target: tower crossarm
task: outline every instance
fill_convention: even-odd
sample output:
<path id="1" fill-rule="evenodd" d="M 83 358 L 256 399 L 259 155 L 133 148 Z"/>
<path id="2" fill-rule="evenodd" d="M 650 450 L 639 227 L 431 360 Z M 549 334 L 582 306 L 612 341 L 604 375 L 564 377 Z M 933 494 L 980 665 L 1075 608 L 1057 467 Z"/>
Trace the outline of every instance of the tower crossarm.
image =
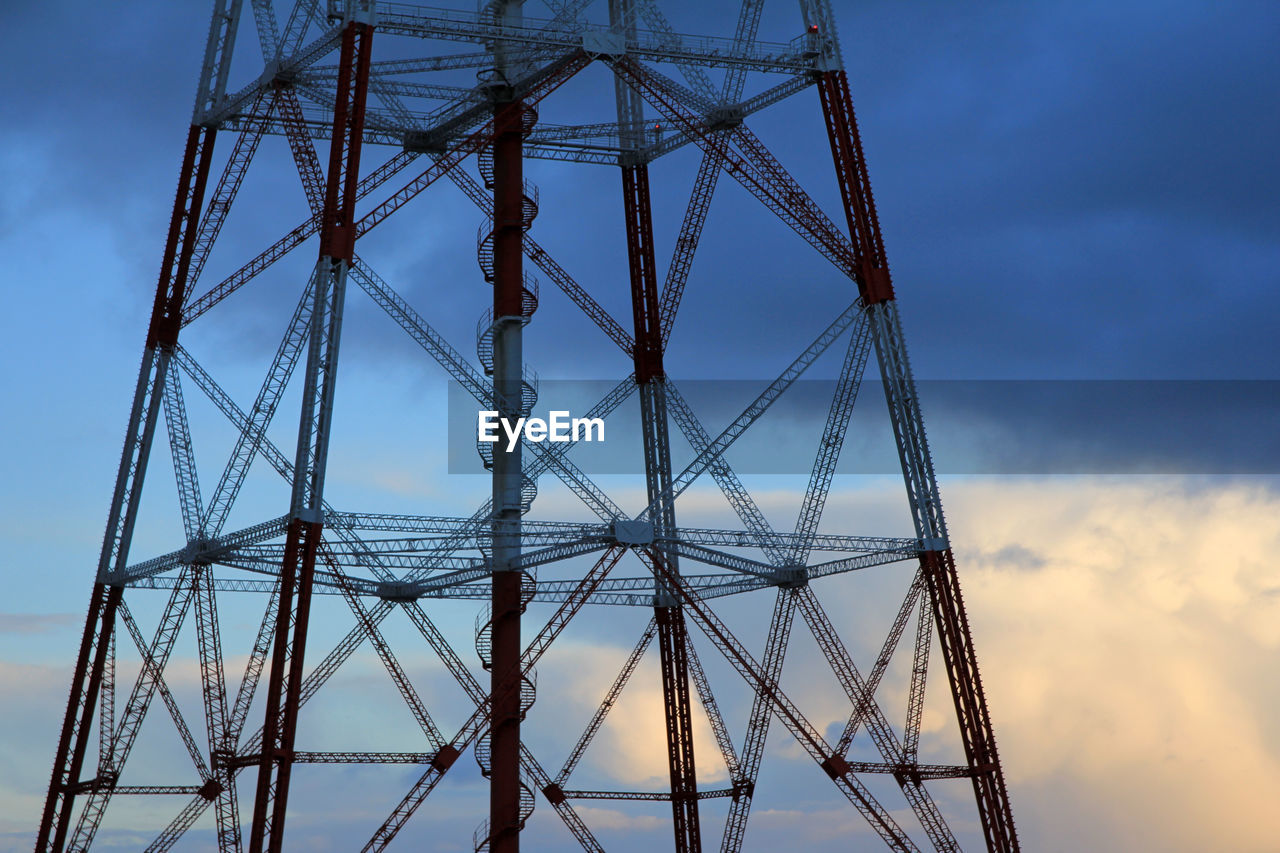
<path id="1" fill-rule="evenodd" d="M 675 796 L 669 792 L 611 791 L 564 790 L 558 793 L 568 799 L 610 800 L 629 801 L 671 801 Z M 700 800 L 731 797 L 735 795 L 735 789 L 731 788 L 701 790 L 693 793 L 693 798 Z"/>
<path id="2" fill-rule="evenodd" d="M 804 572 L 809 580 L 869 567 L 916 559 L 920 555 L 917 547 L 913 545 L 908 547 L 846 557 L 805 567 Z"/>
<path id="3" fill-rule="evenodd" d="M 429 516 L 402 514 L 332 511 L 326 514 L 330 528 L 340 528 L 357 532 L 388 532 L 418 534 L 413 536 L 382 539 L 362 538 L 362 542 L 371 551 L 396 551 L 415 552 L 440 543 L 442 537 L 462 533 L 470 535 L 474 541 L 483 546 L 492 535 L 489 531 L 477 531 L 473 519 L 450 516 Z M 522 519 L 522 533 L 535 537 L 534 542 L 538 544 L 550 544 L 597 536 L 608 536 L 612 532 L 609 524 Z"/>
<path id="4" fill-rule="evenodd" d="M 121 579 L 122 583 L 129 584 L 150 576 L 175 569 L 186 563 L 197 561 L 211 562 L 220 556 L 242 547 L 266 541 L 282 534 L 287 524 L 287 517 L 283 516 L 204 542 L 194 543 L 182 549 L 127 567 Z"/>
<path id="5" fill-rule="evenodd" d="M 541 51 L 554 47 L 617 50 L 618 46 L 606 27 L 570 22 L 558 27 L 552 22 L 526 17 L 520 25 L 496 22 L 482 14 L 412 5 L 406 3 L 380 2 L 378 6 L 378 29 L 388 33 L 471 43 L 497 43 L 516 47 L 527 46 Z M 735 45 L 734 40 L 720 37 L 694 36 L 639 31 L 635 42 L 622 46 L 627 53 L 646 60 L 675 63 L 702 68 L 735 68 L 768 73 L 798 73 L 811 69 L 812 64 L 798 44 L 757 42 L 747 45 Z"/>
<path id="6" fill-rule="evenodd" d="M 461 68 L 486 68 L 492 66 L 493 58 L 489 50 L 475 52 L 451 54 L 429 57 L 418 57 L 406 59 L 372 61 L 370 65 L 371 76 L 384 78 L 390 75 L 403 74 L 415 74 L 454 70 Z M 336 65 L 312 65 L 305 74 L 317 78 L 331 78 L 336 80 L 338 68 Z"/>
<path id="7" fill-rule="evenodd" d="M 849 536 L 834 534 L 815 534 L 811 539 L 811 550 L 824 551 L 868 552 L 887 551 L 911 551 L 914 555 L 919 549 L 919 540 L 908 538 Z M 758 540 L 755 532 L 687 527 L 680 526 L 668 538 L 692 544 L 725 547 L 758 547 Z M 801 543 L 810 541 L 808 537 L 802 539 L 793 533 L 775 532 L 771 538 L 779 548 L 791 548 Z"/>
<path id="8" fill-rule="evenodd" d="M 660 547 L 664 552 L 681 556 L 707 565 L 716 566 L 767 580 L 774 580 L 779 574 L 773 565 L 701 546 L 678 542 L 668 542 Z"/>
<path id="9" fill-rule="evenodd" d="M 483 599 L 488 597 L 487 587 L 483 585 L 492 572 L 486 565 L 443 573 L 426 580 L 403 580 L 383 581 L 358 578 L 344 573 L 342 577 L 357 586 L 361 595 L 370 595 L 398 603 L 423 598 Z M 766 589 L 794 579 L 794 575 L 730 572 L 685 575 L 691 587 L 704 600 Z M 651 607 L 655 591 L 652 577 L 608 579 L 593 594 L 592 603 Z M 914 554 L 887 552 L 850 558 L 826 567 L 824 574 L 841 573 L 914 559 Z M 270 593 L 276 581 L 238 577 L 220 577 L 212 581 L 217 591 Z M 262 559 L 239 559 L 229 556 L 218 560 L 219 564 L 273 577 L 278 574 L 275 556 Z M 533 601 L 558 603 L 573 590 L 571 581 L 541 580 L 533 596 Z M 170 590 L 176 585 L 176 575 L 143 577 L 129 585 L 140 588 Z M 328 571 L 316 575 L 316 594 L 341 594 L 337 576 Z M 697 561 L 701 554 L 690 550 L 686 556 Z M 805 575 L 812 580 L 817 577 L 806 570 Z"/>

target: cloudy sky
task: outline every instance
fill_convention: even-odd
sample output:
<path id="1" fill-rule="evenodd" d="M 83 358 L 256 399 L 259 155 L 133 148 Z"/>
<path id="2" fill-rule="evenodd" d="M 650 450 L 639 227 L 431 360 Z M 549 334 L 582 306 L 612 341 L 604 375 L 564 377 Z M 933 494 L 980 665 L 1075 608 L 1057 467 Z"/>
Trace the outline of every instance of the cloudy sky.
<path id="1" fill-rule="evenodd" d="M 929 419 L 971 618 L 1024 847 L 1042 850 L 1271 850 L 1280 827 L 1280 695 L 1273 676 L 1280 639 L 1280 580 L 1267 557 L 1280 547 L 1276 397 L 1280 267 L 1280 57 L 1280 12 L 1270 3 L 836 3 L 835 11 L 910 347 Z M 10 10 L 22 23 L 0 31 L 6 121 L 0 128 L 0 248 L 5 253 L 0 491 L 7 594 L 0 608 L 0 850 L 28 850 L 44 790 L 122 438 L 208 20 L 202 3 L 139 2 L 120 8 L 67 0 Z M 729 178 L 720 182 L 668 356 L 674 380 L 735 380 L 726 396 L 769 380 L 852 299 L 849 283 Z M 329 496 L 339 507 L 469 515 L 486 490 L 483 477 L 453 472 L 445 440 L 446 378 L 364 298 L 351 294 Z M 474 265 L 478 213 L 453 187 L 440 185 L 369 236 L 361 253 L 456 346 L 469 354 L 476 319 L 490 296 Z M 611 167 L 529 163 L 543 206 L 532 233 L 624 326 L 630 324 L 618 179 Z M 529 740 L 550 767 L 569 750 L 561 720 L 584 723 L 648 617 L 590 613 L 541 666 Z M 239 399 L 252 395 L 312 262 L 310 243 L 184 335 L 184 343 Z M 747 848 L 846 849 L 867 834 L 861 821 L 780 728 L 774 727 Z M 299 774 L 289 835 L 315 849 L 347 849 L 379 822 L 410 780 L 408 771 L 308 770 Z M 355 658 L 302 724 L 315 748 L 402 749 L 413 728 L 372 655 Z M 850 445 L 823 528 L 835 532 L 906 534 L 901 487 L 877 460 L 884 404 L 872 385 L 862 395 Z M 656 667 L 643 668 L 580 770 L 582 787 L 661 787 Z M 201 290 L 306 215 L 282 139 L 266 139 Z M 528 330 L 528 359 L 546 380 L 616 380 L 630 370 L 623 355 L 546 282 L 542 307 Z M 808 91 L 755 117 L 749 124 L 834 218 L 841 221 L 816 94 Z M 734 452 L 766 514 L 782 530 L 792 526 L 803 480 L 767 469 L 779 440 L 813 447 L 823 409 L 800 402 Z M 829 581 L 818 589 L 860 664 L 869 666 L 907 580 L 902 566 Z M 434 849 L 467 849 L 485 797 L 473 763 L 462 761 L 404 835 Z M 811 639 L 799 631 L 783 684 L 820 729 L 839 728 L 844 713 Z M 170 549 L 180 531 L 166 449 L 158 442 L 134 553 L 141 558 Z M 652 166 L 659 265 L 669 256 L 698 158 L 688 149 Z M 611 851 L 668 844 L 664 810 L 604 806 L 583 812 Z M 462 723 L 461 694 L 405 625 L 388 627 L 444 728 Z M 608 76 L 591 68 L 543 106 L 544 121 L 608 121 Z M 130 765 L 144 782 L 186 773 L 172 727 L 155 714 Z M 105 848 L 138 849 L 178 806 L 123 807 L 100 838 Z M 957 741 L 940 670 L 927 704 L 923 755 L 955 761 Z M 188 387 L 204 482 L 216 482 L 230 434 Z M 253 478 L 231 527 L 283 512 L 286 491 L 266 473 Z M 223 614 L 232 671 L 249 646 L 257 601 L 229 600 Z M 1037 407 L 974 406 L 971 380 L 1022 380 Z M 761 648 L 768 594 L 725 606 L 725 618 L 752 650 Z M 736 3 L 671 13 L 678 30 L 731 36 Z M 747 695 L 698 637 L 730 725 L 741 731 Z M 184 637 L 170 669 L 174 692 L 199 707 L 193 638 Z M 967 785 L 935 785 L 963 841 L 975 839 Z M 688 523 L 733 524 L 710 491 L 693 490 L 680 513 Z M 799 27 L 793 4 L 767 4 L 761 38 L 787 42 Z M 530 822 L 531 848 L 561 849 L 569 838 L 545 807 Z M 535 517 L 583 519 L 571 497 L 546 482 Z M 245 25 L 237 47 L 236 86 L 261 70 L 254 30 Z M 643 484 L 620 473 L 600 478 L 623 507 L 641 509 Z M 466 651 L 475 608 L 440 609 L 441 624 Z M 351 617 L 324 601 L 315 647 L 348 629 Z M 698 743 L 702 784 L 725 780 L 705 727 Z M 288 396 L 275 438 L 288 448 L 297 398 Z M 897 723 L 902 672 L 890 671 L 883 693 Z M 155 620 L 155 594 L 134 604 L 144 626 Z M 829 352 L 812 374 L 830 379 L 840 356 Z M 707 805 L 708 837 L 718 832 L 724 809 Z M 993 447 L 1025 463 L 992 468 Z M 705 409 L 711 430 L 731 413 Z"/>

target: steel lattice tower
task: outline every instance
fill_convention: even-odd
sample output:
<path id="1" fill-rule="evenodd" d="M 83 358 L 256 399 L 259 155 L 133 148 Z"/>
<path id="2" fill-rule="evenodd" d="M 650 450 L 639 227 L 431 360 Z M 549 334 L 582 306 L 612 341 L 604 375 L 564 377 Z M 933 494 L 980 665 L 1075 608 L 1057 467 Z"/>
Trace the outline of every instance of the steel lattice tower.
<path id="1" fill-rule="evenodd" d="M 585 850 L 603 850 L 574 801 L 605 798 L 669 801 L 676 850 L 703 849 L 699 804 L 723 796 L 729 805 L 720 849 L 735 852 L 743 843 L 770 720 L 775 716 L 889 848 L 960 849 L 928 783 L 969 778 L 988 850 L 1020 849 L 942 510 L 830 6 L 823 0 L 800 0 L 793 41 L 769 44 L 756 38 L 763 0 L 742 0 L 732 37 L 679 36 L 652 0 L 609 0 L 607 22 L 588 23 L 590 0 L 549 0 L 536 18 L 517 0 L 489 0 L 462 12 L 369 0 L 297 0 L 280 16 L 270 0 L 249 3 L 264 57 L 263 73 L 237 90 L 229 83 L 243 0 L 216 0 L 115 491 L 35 849 L 89 849 L 112 799 L 124 795 L 186 795 L 149 850 L 168 850 L 212 807 L 220 850 L 282 851 L 292 770 L 304 763 L 418 764 L 420 776 L 363 848 L 378 851 L 389 843 L 469 746 L 490 784 L 490 818 L 475 832 L 475 850 L 513 851 L 538 797 L 550 805 Z M 484 408 L 514 417 L 529 414 L 538 390 L 523 358 L 523 336 L 537 334 L 538 289 L 526 261 L 554 284 L 618 346 L 634 370 L 586 415 L 603 418 L 639 395 L 647 507 L 625 512 L 572 461 L 570 444 L 477 445 L 492 480 L 492 499 L 465 518 L 336 510 L 324 498 L 346 292 L 352 281 Z M 667 373 L 664 356 L 715 186 L 723 173 L 738 182 L 848 279 L 850 302 L 757 398 L 718 434 L 708 433 Z M 356 251 L 361 237 L 443 178 L 455 183 L 480 208 L 479 267 L 494 299 L 478 328 L 475 360 L 454 349 Z M 527 157 L 591 163 L 620 169 L 632 313 L 628 331 L 528 234 L 538 210 L 537 192 L 522 177 Z M 549 773 L 521 739 L 521 725 L 534 700 L 533 667 L 578 612 L 591 603 L 652 608 L 652 618 L 559 773 Z M 795 529 L 775 531 L 727 462 L 724 453 L 831 345 L 847 337 L 847 350 Z M 179 341 L 180 333 L 303 243 L 317 248 L 317 260 L 255 400 L 236 402 Z M 854 402 L 872 351 L 878 363 L 915 529 L 914 539 L 817 533 Z M 309 752 L 297 739 L 299 713 L 325 682 L 366 641 L 383 662 L 430 747 L 416 752 Z M 658 647 L 670 788 L 661 792 L 578 791 L 568 780 L 654 638 Z M 310 207 L 310 216 L 219 282 L 200 276 L 261 140 L 284 136 Z M 833 223 L 746 125 L 753 113 L 816 88 L 848 228 Z M 908 565 L 906 592 L 870 669 L 859 669 L 817 598 L 828 577 L 893 562 Z M 830 743 L 780 687 L 785 651 L 798 612 L 848 698 L 848 721 L 838 742 Z M 185 537 L 169 553 L 138 561 L 130 549 L 148 463 L 163 416 L 173 460 Z M 379 626 L 395 610 L 403 614 L 471 700 L 457 732 L 440 729 Z M 648 164 L 688 144 L 701 150 L 701 165 L 660 287 Z M 157 695 L 176 724 L 196 771 L 172 785 L 122 785 L 121 774 Z M 942 655 L 964 753 L 964 764 L 922 764 L 918 752 L 928 664 L 933 647 Z M 573 126 L 539 123 L 538 104 L 593 63 L 612 71 L 616 116 Z M 234 426 L 236 443 L 213 492 L 201 491 L 182 384 L 195 385 Z M 221 592 L 258 592 L 266 605 L 242 678 L 229 681 L 217 608 Z M 193 611 L 207 741 L 201 745 L 166 682 L 166 667 L 186 616 Z M 736 746 L 692 643 L 691 623 L 724 657 L 755 696 Z M 276 471 L 292 488 L 284 514 L 232 531 L 225 523 L 254 462 Z M 703 474 L 710 474 L 742 521 L 738 530 L 681 527 L 677 499 Z M 432 621 L 449 599 L 488 600 L 475 636 L 486 685 Z M 715 598 L 773 590 L 773 614 L 758 643 L 740 642 L 713 608 Z M 342 597 L 357 623 L 326 657 L 306 656 L 312 599 L 321 593 Z M 596 517 L 590 522 L 532 520 L 539 475 L 562 481 Z M 693 730 L 698 707 L 709 722 L 731 780 L 723 790 L 698 789 Z M 893 726 L 876 691 L 899 644 L 912 650 L 904 725 Z M 299 364 L 302 409 L 292 458 L 266 435 Z M 143 663 L 122 707 L 117 705 L 116 652 L 136 645 Z M 154 634 L 144 635 L 126 599 L 169 592 Z M 569 580 L 536 580 L 535 568 L 588 555 L 596 562 Z M 673 423 L 695 454 L 681 471 L 673 468 L 669 431 Z M 441 85 L 432 74 L 474 69 L 474 86 Z M 891 779 L 897 801 L 884 805 L 864 779 Z M 552 606 L 546 623 L 522 625 L 531 601 Z M 625 556 L 644 568 L 636 578 L 610 575 Z M 879 761 L 854 760 L 854 741 L 873 744 Z M 215 170 L 214 138 L 228 135 L 231 148 Z M 770 84 L 744 98 L 748 71 Z M 246 735 L 251 707 L 263 709 L 261 729 Z M 382 40 L 400 45 L 390 58 L 375 59 Z"/>

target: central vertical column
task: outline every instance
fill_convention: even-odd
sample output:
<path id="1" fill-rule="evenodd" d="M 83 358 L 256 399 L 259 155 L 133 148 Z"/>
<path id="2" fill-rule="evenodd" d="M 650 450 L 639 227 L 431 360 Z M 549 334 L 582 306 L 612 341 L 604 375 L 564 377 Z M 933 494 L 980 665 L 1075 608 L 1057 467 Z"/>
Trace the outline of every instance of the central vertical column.
<path id="1" fill-rule="evenodd" d="M 522 455 L 519 442 L 508 450 L 504 442 L 495 447 L 492 475 L 493 504 L 492 647 L 491 690 L 492 698 L 490 808 L 490 850 L 494 853 L 514 853 L 519 850 L 520 814 L 520 771 L 522 574 L 516 563 L 521 553 Z M 523 301 L 523 176 L 522 171 L 524 106 L 508 86 L 496 87 L 493 153 L 494 181 L 494 410 L 510 424 L 521 416 L 523 405 L 522 305 Z"/>

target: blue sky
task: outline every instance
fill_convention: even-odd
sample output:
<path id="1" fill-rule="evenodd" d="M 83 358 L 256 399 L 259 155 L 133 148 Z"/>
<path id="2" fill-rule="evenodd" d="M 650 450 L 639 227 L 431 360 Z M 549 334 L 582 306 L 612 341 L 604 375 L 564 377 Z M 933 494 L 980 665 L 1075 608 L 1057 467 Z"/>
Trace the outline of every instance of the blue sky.
<path id="1" fill-rule="evenodd" d="M 1279 380 L 1276 333 L 1280 306 L 1280 111 L 1280 12 L 1272 3 L 835 3 L 836 15 L 915 371 L 921 379 Z M 1274 477 L 955 478 L 944 482 L 995 715 L 1028 848 L 1075 849 L 1065 834 L 1088 831 L 1092 849 L 1136 849 L 1155 836 L 1170 849 L 1203 849 L 1195 832 L 1235 832 L 1233 850 L 1264 849 L 1268 819 L 1248 807 L 1280 793 L 1280 731 L 1274 687 L 1255 682 L 1275 662 L 1277 581 L 1262 557 L 1280 543 Z M 204 4 L 50 2 L 32 7 L 0 35 L 6 121 L 0 128 L 0 240 L 5 260 L 1 387 L 6 400 L 0 478 L 8 594 L 0 612 L 0 664 L 6 693 L 0 851 L 29 845 L 32 805 L 42 793 L 128 411 L 208 19 Z M 768 380 L 852 298 L 847 282 L 731 180 L 722 178 L 668 356 L 673 378 Z M 357 293 L 351 295 L 330 493 L 352 507 L 469 515 L 486 487 L 481 477 L 447 474 L 440 414 L 446 378 Z M 364 250 L 376 268 L 465 353 L 488 294 L 473 260 L 478 214 L 452 186 L 438 186 L 368 238 Z M 618 177 L 611 167 L 530 162 L 526 175 L 541 187 L 542 211 L 532 233 L 626 326 L 630 326 Z M 241 397 L 252 394 L 312 260 L 310 243 L 183 338 L 200 360 Z M 292 226 L 306 212 L 281 139 L 268 138 L 203 286 Z M 608 379 L 627 374 L 627 360 L 546 282 L 542 308 L 528 331 L 529 361 L 548 379 Z M 836 220 L 839 209 L 815 93 L 805 92 L 749 123 Z M 606 672 L 635 637 L 597 617 L 548 669 L 569 679 L 563 707 L 584 715 L 599 687 L 573 678 Z M 832 529 L 901 534 L 900 490 L 890 478 L 840 477 Z M 852 814 L 816 783 L 794 804 L 758 807 L 756 844 L 816 824 L 836 829 L 808 843 L 833 850 Z M 665 267 L 697 160 L 686 150 L 652 166 L 659 265 Z M 166 450 L 160 442 L 135 554 L 167 551 L 178 527 Z M 548 122 L 588 113 L 608 78 L 592 68 L 543 108 Z M 188 387 L 206 481 L 216 481 L 227 434 Z M 800 481 L 749 477 L 772 520 L 789 526 Z M 678 30 L 731 35 L 734 3 L 673 14 Z M 611 744 L 641 769 L 601 778 L 622 786 L 651 782 L 643 740 L 620 729 Z M 246 498 L 244 521 L 283 512 L 281 487 L 262 475 Z M 394 800 L 399 781 L 337 823 L 354 837 Z M 813 782 L 806 766 L 774 737 L 778 787 Z M 763 37 L 786 42 L 797 27 L 793 5 L 767 6 Z M 236 82 L 251 80 L 261 62 L 251 25 L 237 43 Z M 623 835 L 664 838 L 639 812 L 597 817 Z M 548 484 L 537 517 L 582 518 L 580 510 Z M 729 524 L 721 506 L 693 494 L 686 517 Z M 1274 445 L 1274 413 L 1229 440 Z M 447 802 L 479 813 L 476 780 L 459 782 Z M 316 718 L 337 731 L 359 708 L 339 702 Z M 1079 412 L 1048 412 L 1042 426 L 1070 435 Z M 355 666 L 347 694 L 381 674 L 371 658 Z M 601 478 L 638 509 L 640 488 L 627 478 Z M 296 404 L 289 396 L 276 435 L 287 450 Z M 1213 750 L 1202 733 L 1231 725 L 1231 749 Z M 1241 812 L 1197 813 L 1192 803 L 1232 803 Z M 816 692 L 806 707 L 823 719 L 832 697 Z M 552 847 L 563 840 L 551 822 L 535 827 Z M 419 671 L 426 684 L 442 678 L 423 654 Z M 451 624 L 465 648 L 470 611 Z M 1185 815 L 1160 829 L 1161 803 Z M 1113 781 L 1124 774 L 1147 783 L 1137 793 Z M 832 376 L 839 358 L 829 354 L 814 373 Z M 939 721 L 937 750 L 954 746 Z M 1222 775 L 1191 773 L 1211 759 Z"/>

